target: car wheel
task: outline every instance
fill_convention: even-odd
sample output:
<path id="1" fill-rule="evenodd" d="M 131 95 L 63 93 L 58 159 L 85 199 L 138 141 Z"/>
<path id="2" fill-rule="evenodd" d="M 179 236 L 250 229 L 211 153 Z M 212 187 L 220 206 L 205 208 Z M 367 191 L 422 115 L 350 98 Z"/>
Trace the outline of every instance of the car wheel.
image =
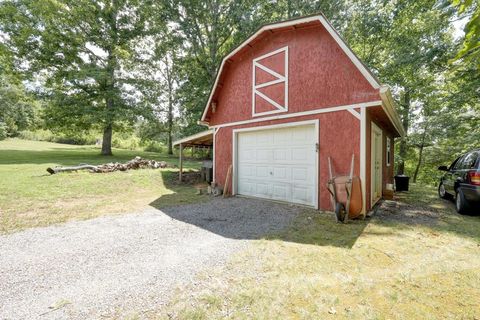
<path id="1" fill-rule="evenodd" d="M 456 195 L 456 209 L 458 213 L 463 214 L 467 212 L 468 208 L 469 208 L 468 203 L 461 189 L 458 189 Z"/>
<path id="2" fill-rule="evenodd" d="M 448 193 L 447 193 L 444 185 L 442 182 L 439 184 L 438 191 L 439 197 L 443 199 L 448 199 Z"/>
<path id="3" fill-rule="evenodd" d="M 345 218 L 346 214 L 344 206 L 342 203 L 336 203 L 335 209 L 336 219 L 337 222 L 345 222 Z"/>

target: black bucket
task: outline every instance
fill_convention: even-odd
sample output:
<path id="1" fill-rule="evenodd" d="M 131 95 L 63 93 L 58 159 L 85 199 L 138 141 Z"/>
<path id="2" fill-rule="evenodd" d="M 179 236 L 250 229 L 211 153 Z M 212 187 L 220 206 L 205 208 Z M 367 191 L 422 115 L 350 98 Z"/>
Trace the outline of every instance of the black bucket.
<path id="1" fill-rule="evenodd" d="M 395 181 L 396 191 L 409 191 L 409 181 L 410 177 L 405 175 L 398 175 L 394 177 Z"/>

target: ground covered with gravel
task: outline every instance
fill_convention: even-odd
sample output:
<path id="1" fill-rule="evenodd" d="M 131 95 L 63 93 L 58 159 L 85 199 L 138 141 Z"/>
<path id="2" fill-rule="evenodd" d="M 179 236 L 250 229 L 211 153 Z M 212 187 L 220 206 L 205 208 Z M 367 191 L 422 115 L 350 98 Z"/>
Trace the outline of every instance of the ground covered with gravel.
<path id="1" fill-rule="evenodd" d="M 152 208 L 146 211 L 119 216 L 112 216 L 48 227 L 32 229 L 9 235 L 0 236 L 0 319 L 90 319 L 132 316 L 142 317 L 143 313 L 160 309 L 166 304 L 176 288 L 196 281 L 196 274 L 225 263 L 229 256 L 248 245 L 248 240 L 261 238 L 265 235 L 285 228 L 300 211 L 298 207 L 257 200 L 238 198 L 223 199 L 217 198 L 205 203 L 160 209 Z"/>

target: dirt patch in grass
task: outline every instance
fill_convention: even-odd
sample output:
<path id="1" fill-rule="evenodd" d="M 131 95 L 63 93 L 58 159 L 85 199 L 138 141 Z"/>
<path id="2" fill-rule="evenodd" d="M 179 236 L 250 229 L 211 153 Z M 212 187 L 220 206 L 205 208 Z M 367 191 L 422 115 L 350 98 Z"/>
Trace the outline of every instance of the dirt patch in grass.
<path id="1" fill-rule="evenodd" d="M 336 224 L 333 215 L 307 210 L 296 219 L 288 229 L 263 240 L 256 241 L 245 251 L 234 258 L 228 266 L 205 273 L 197 286 L 179 289 L 177 297 L 166 310 L 153 316 L 162 319 L 174 318 L 187 319 L 427 319 L 478 319 L 480 315 L 480 252 L 480 217 L 462 216 L 456 214 L 451 203 L 435 198 L 435 189 L 413 186 L 411 193 L 399 195 L 397 202 L 385 202 L 371 219 L 353 222 L 346 225 Z"/>

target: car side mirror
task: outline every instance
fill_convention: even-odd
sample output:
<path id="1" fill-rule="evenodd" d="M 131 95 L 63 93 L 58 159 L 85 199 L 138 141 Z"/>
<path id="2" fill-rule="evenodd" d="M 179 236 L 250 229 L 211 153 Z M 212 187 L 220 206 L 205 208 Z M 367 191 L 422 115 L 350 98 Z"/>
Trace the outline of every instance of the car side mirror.
<path id="1" fill-rule="evenodd" d="M 443 171 L 448 171 L 448 167 L 446 166 L 440 166 L 439 165 L 438 170 Z"/>

